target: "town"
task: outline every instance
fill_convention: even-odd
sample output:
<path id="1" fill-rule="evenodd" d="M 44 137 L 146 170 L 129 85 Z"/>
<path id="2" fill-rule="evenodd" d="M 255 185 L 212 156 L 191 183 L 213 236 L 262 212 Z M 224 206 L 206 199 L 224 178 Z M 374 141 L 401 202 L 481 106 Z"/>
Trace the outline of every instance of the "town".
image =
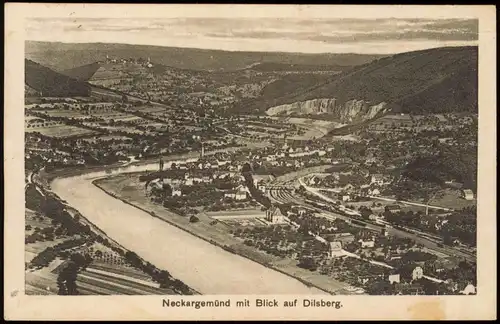
<path id="1" fill-rule="evenodd" d="M 25 121 L 26 231 L 27 281 L 32 293 L 55 294 L 113 294 L 196 294 L 197 290 L 116 242 L 86 215 L 57 196 L 52 181 L 67 174 L 83 174 L 86 170 L 103 173 L 92 179 L 92 186 L 204 241 L 333 294 L 408 295 L 435 295 L 476 294 L 477 138 L 478 123 L 477 112 L 451 111 L 432 113 L 383 112 L 375 118 L 364 120 L 356 127 L 346 119 L 335 118 L 333 109 L 306 114 L 262 114 L 246 109 L 248 101 L 259 97 L 276 79 L 298 74 L 248 70 L 223 74 L 178 69 L 159 64 L 147 57 L 116 57 L 107 55 L 89 81 L 92 96 L 45 96 L 26 84 Z M 80 272 L 71 285 L 62 278 L 72 271 L 70 265 Z M 336 75 L 339 71 L 312 73 L 315 78 Z"/>

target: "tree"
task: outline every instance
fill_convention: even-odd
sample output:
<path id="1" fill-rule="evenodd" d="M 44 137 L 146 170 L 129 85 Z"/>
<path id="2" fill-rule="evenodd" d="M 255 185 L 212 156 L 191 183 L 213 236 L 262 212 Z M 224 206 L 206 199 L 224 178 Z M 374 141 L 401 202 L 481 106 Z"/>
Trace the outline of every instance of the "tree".
<path id="1" fill-rule="evenodd" d="M 160 285 L 160 288 L 167 288 L 170 286 L 171 282 L 171 276 L 169 272 L 164 270 L 161 270 L 157 276 L 157 280 Z"/>
<path id="2" fill-rule="evenodd" d="M 393 292 L 394 288 L 395 287 L 388 282 L 389 281 L 379 280 L 374 282 L 367 287 L 367 291 L 369 295 L 391 295 Z"/>
<path id="3" fill-rule="evenodd" d="M 162 192 L 163 198 L 172 196 L 173 189 L 171 185 L 166 183 L 164 183 L 163 186 L 163 194 Z"/>
<path id="4" fill-rule="evenodd" d="M 303 257 L 299 259 L 299 261 L 298 266 L 302 268 L 307 269 L 311 271 L 315 271 L 317 269 L 317 265 L 314 260 L 310 257 Z"/>
<path id="5" fill-rule="evenodd" d="M 73 261 L 71 259 L 61 271 L 58 276 L 57 281 L 58 289 L 59 287 L 58 295 L 78 295 L 76 280 L 77 282 L 77 276 L 79 269 L 78 265 Z"/>

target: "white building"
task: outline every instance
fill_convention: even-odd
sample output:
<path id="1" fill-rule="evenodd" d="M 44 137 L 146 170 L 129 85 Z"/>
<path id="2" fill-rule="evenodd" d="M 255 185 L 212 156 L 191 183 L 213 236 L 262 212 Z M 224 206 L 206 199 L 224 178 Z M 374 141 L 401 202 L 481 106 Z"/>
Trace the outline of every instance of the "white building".
<path id="1" fill-rule="evenodd" d="M 476 294 L 476 287 L 472 284 L 469 283 L 460 293 L 465 295 Z"/>
<path id="2" fill-rule="evenodd" d="M 472 191 L 473 190 L 468 189 L 464 189 L 463 191 L 462 189 L 462 198 L 464 198 L 466 200 L 472 200 L 474 199 L 474 195 Z"/>
<path id="3" fill-rule="evenodd" d="M 373 248 L 375 246 L 375 242 L 372 240 L 365 241 L 361 239 L 357 242 L 361 243 L 361 247 L 364 248 Z"/>
<path id="4" fill-rule="evenodd" d="M 381 174 L 373 174 L 371 178 L 371 184 L 382 185 L 386 184 L 385 183 L 385 180 L 383 175 Z"/>
<path id="5" fill-rule="evenodd" d="M 400 274 L 390 274 L 388 278 L 389 283 L 400 283 Z"/>
<path id="6" fill-rule="evenodd" d="M 248 191 L 244 190 L 243 186 L 239 186 L 239 187 L 233 190 L 230 190 L 225 193 L 224 192 L 224 197 L 226 198 L 230 198 L 239 201 L 247 199 L 247 192 Z"/>
<path id="7" fill-rule="evenodd" d="M 334 242 L 330 242 L 330 247 L 328 252 L 328 256 L 331 258 L 340 257 L 344 255 L 342 248 L 342 243 L 339 241 L 332 241 Z"/>

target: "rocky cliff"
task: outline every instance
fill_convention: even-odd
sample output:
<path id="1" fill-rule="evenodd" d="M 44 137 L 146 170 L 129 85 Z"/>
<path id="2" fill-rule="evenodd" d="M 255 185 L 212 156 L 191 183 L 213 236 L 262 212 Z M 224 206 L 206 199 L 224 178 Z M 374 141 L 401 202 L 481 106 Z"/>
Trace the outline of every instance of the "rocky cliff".
<path id="1" fill-rule="evenodd" d="M 344 103 L 339 103 L 337 99 L 333 98 L 323 98 L 321 99 L 314 99 L 276 106 L 270 108 L 265 112 L 269 115 L 293 115 L 322 114 L 332 115 L 340 121 L 346 123 L 350 123 L 356 121 L 362 121 L 374 118 L 378 114 L 388 111 L 386 103 L 382 102 L 376 105 L 373 105 L 364 100 L 357 100 L 355 99 L 347 101 Z"/>

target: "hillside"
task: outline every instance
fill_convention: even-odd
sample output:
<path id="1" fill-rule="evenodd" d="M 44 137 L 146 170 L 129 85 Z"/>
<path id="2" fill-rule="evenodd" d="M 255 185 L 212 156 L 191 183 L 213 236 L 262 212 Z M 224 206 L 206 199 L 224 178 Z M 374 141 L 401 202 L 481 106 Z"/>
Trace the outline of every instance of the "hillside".
<path id="1" fill-rule="evenodd" d="M 88 81 L 96 72 L 99 68 L 100 67 L 99 63 L 95 62 L 93 63 L 82 66 L 77 67 L 63 71 L 60 73 L 73 78 L 74 78 L 81 81 Z"/>
<path id="2" fill-rule="evenodd" d="M 156 63 L 179 68 L 198 70 L 214 70 L 233 71 L 247 68 L 260 62 L 287 64 L 334 66 L 352 66 L 366 63 L 383 56 L 380 55 L 344 54 L 312 54 L 268 52 L 233 52 L 229 51 L 166 47 L 142 45 L 93 43 L 77 43 L 73 44 L 27 41 L 25 45 L 25 53 L 27 58 L 53 68 L 67 69 L 82 65 L 105 60 L 106 56 L 126 58 L 130 57 L 137 58 L 149 58 Z"/>
<path id="3" fill-rule="evenodd" d="M 294 64 L 282 63 L 268 62 L 264 62 L 253 65 L 247 69 L 264 72 L 338 72 L 345 71 L 353 67 L 351 66 L 332 65 L 312 64 Z"/>
<path id="4" fill-rule="evenodd" d="M 417 181 L 421 181 L 435 183 L 440 185 L 444 185 L 446 181 L 452 180 L 462 184 L 467 188 L 472 189 L 476 193 L 477 185 L 477 154 L 467 151 L 463 151 L 458 148 L 454 148 L 447 151 L 441 152 L 436 156 L 421 156 L 410 162 L 404 169 L 403 175 L 409 179 Z"/>
<path id="5" fill-rule="evenodd" d="M 404 53 L 379 59 L 334 76 L 322 83 L 288 94 L 285 91 L 274 99 L 258 105 L 263 109 L 321 98 L 333 98 L 336 106 L 329 109 L 334 110 L 354 100 L 363 102 L 368 108 L 386 102 L 386 109 L 417 114 L 428 113 L 466 111 L 477 112 L 477 47 L 449 47 Z"/>
<path id="6" fill-rule="evenodd" d="M 30 60 L 25 60 L 25 83 L 31 88 L 43 94 L 43 96 L 89 96 L 91 91 L 90 85 L 65 75 L 61 74 Z"/>

